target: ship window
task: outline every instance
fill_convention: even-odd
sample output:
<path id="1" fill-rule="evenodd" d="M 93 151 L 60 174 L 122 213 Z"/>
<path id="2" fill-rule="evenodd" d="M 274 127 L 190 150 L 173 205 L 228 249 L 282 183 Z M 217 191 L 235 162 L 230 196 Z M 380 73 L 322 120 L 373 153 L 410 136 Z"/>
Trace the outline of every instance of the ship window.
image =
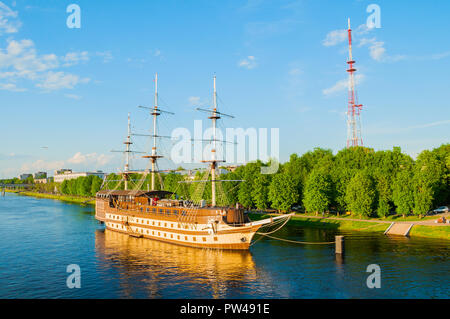
<path id="1" fill-rule="evenodd" d="M 167 227 L 167 223 L 164 223 L 164 227 Z"/>
<path id="2" fill-rule="evenodd" d="M 152 208 L 152 211 L 156 213 L 157 209 L 156 211 L 156 208 Z"/>
<path id="3" fill-rule="evenodd" d="M 158 222 L 158 226 L 161 226 L 161 224 L 162 223 Z"/>
<path id="4" fill-rule="evenodd" d="M 159 209 L 159 213 L 163 213 L 164 210 L 163 209 Z"/>
<path id="5" fill-rule="evenodd" d="M 152 231 L 152 235 L 154 235 L 154 231 Z"/>
<path id="6" fill-rule="evenodd" d="M 153 220 L 152 225 L 155 225 L 155 222 Z"/>
<path id="7" fill-rule="evenodd" d="M 193 241 L 196 241 L 196 237 L 193 237 Z"/>
<path id="8" fill-rule="evenodd" d="M 173 234 L 171 234 L 170 237 L 173 238 Z"/>
<path id="9" fill-rule="evenodd" d="M 164 233 L 164 237 L 166 237 L 166 233 Z"/>
<path id="10" fill-rule="evenodd" d="M 158 232 L 158 236 L 160 236 L 160 232 Z"/>
<path id="11" fill-rule="evenodd" d="M 173 228 L 173 224 L 171 224 L 172 229 Z"/>
<path id="12" fill-rule="evenodd" d="M 147 224 L 149 224 L 149 221 L 147 219 Z"/>
<path id="13" fill-rule="evenodd" d="M 180 238 L 180 236 L 178 234 L 177 237 L 178 241 Z"/>
<path id="14" fill-rule="evenodd" d="M 216 237 L 214 237 L 214 241 L 218 241 L 218 238 Z"/>
<path id="15" fill-rule="evenodd" d="M 203 237 L 203 241 L 206 242 L 206 237 Z"/>
<path id="16" fill-rule="evenodd" d="M 146 208 L 146 211 L 149 212 L 149 208 Z"/>
<path id="17" fill-rule="evenodd" d="M 186 235 L 185 238 L 186 242 L 188 239 Z"/>

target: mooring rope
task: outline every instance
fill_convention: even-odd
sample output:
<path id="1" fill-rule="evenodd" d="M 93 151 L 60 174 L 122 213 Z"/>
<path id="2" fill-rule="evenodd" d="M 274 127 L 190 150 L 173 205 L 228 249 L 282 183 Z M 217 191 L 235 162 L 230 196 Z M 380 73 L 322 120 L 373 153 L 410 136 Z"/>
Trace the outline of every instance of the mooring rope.
<path id="1" fill-rule="evenodd" d="M 272 236 L 263 234 L 261 234 L 259 235 L 264 236 L 269 237 L 269 238 L 278 240 L 292 243 L 303 244 L 318 244 L 316 245 L 325 244 L 334 244 L 335 242 L 336 241 L 328 242 L 313 242 L 297 241 L 289 240 Z"/>
<path id="2" fill-rule="evenodd" d="M 274 239 L 287 242 L 289 243 L 298 244 L 317 245 L 327 245 L 337 243 L 334 241 L 318 242 L 302 241 L 292 240 L 281 238 L 276 237 L 264 234 L 257 234 L 259 235 L 268 237 Z M 249 245 L 251 246 L 263 237 L 260 237 L 252 243 Z"/>

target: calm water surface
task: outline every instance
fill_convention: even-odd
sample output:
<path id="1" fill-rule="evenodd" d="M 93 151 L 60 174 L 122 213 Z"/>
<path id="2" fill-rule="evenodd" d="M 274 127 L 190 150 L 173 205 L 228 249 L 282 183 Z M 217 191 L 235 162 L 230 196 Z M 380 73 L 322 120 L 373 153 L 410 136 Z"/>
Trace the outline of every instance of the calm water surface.
<path id="1" fill-rule="evenodd" d="M 0 298 L 450 298 L 450 241 L 423 239 L 390 238 L 380 234 L 358 233 L 344 233 L 346 253 L 344 259 L 336 259 L 333 245 L 296 245 L 263 238 L 247 252 L 211 251 L 177 246 L 146 239 L 139 239 L 105 230 L 94 218 L 93 208 L 42 199 L 8 194 L 0 199 Z M 303 241 L 331 241 L 338 231 L 286 227 L 276 236 Z M 369 264 L 380 264 L 382 274 L 381 289 L 369 289 L 366 285 L 367 276 L 366 269 Z M 81 289 L 69 289 L 66 285 L 66 267 L 70 264 L 78 264 L 81 268 Z"/>

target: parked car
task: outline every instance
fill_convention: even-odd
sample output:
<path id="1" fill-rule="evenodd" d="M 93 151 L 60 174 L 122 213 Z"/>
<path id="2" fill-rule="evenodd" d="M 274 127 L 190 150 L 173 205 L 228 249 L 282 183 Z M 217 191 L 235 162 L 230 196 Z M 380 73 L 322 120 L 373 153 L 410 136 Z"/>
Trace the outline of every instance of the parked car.
<path id="1" fill-rule="evenodd" d="M 447 206 L 442 206 L 430 211 L 426 214 L 431 215 L 444 213 L 448 213 L 449 211 L 449 207 Z"/>
<path id="2" fill-rule="evenodd" d="M 448 213 L 449 209 L 449 207 L 447 206 L 442 206 L 432 211 L 435 212 L 437 214 L 444 213 Z"/>

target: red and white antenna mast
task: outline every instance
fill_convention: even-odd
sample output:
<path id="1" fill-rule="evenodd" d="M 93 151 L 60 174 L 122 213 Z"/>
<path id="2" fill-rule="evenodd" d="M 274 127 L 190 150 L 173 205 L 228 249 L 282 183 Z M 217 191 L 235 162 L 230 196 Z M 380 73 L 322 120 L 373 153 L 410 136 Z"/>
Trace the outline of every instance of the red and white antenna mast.
<path id="1" fill-rule="evenodd" d="M 355 62 L 352 57 L 352 40 L 350 23 L 350 19 L 348 19 L 348 28 L 349 50 L 349 59 L 347 62 L 350 67 L 346 70 L 349 74 L 349 95 L 348 100 L 347 123 L 347 148 L 357 146 L 363 146 L 361 132 L 360 113 L 362 109 L 362 104 L 358 104 L 357 94 L 356 94 L 354 74 L 356 70 L 354 67 Z"/>

